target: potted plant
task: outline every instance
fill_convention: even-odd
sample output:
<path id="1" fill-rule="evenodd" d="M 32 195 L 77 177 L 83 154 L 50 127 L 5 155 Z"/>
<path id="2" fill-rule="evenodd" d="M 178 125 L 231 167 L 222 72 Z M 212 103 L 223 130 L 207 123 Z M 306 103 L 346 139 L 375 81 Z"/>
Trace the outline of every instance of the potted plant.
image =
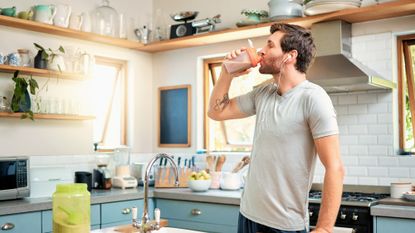
<path id="1" fill-rule="evenodd" d="M 15 71 L 12 79 L 15 83 L 14 91 L 11 103 L 11 110 L 14 112 L 23 112 L 21 119 L 29 118 L 29 119 L 33 120 L 33 113 L 31 110 L 31 103 L 30 96 L 28 91 L 28 87 L 30 87 L 30 93 L 33 95 L 37 94 L 36 93 L 36 89 L 39 89 L 38 82 L 31 77 L 27 79 L 23 77 L 19 77 L 19 71 Z"/>
<path id="2" fill-rule="evenodd" d="M 49 48 L 47 49 L 46 49 L 42 46 L 36 43 L 34 43 L 34 45 L 38 51 L 37 55 L 35 56 L 34 63 L 34 67 L 37 68 L 44 69 L 48 69 L 62 72 L 63 71 L 65 70 L 65 65 L 63 56 L 61 55 L 65 53 L 64 47 L 60 46 L 57 50 L 53 50 Z"/>
<path id="3" fill-rule="evenodd" d="M 240 13 L 246 16 L 247 16 L 247 20 L 257 22 L 261 22 L 262 18 L 264 18 L 268 17 L 268 12 L 264 10 L 245 9 L 244 9 Z"/>

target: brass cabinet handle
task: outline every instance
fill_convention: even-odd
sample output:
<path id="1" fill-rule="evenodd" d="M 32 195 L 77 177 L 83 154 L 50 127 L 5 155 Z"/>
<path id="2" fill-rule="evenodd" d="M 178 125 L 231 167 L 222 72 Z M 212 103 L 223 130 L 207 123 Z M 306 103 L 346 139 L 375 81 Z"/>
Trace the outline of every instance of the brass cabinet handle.
<path id="1" fill-rule="evenodd" d="M 2 225 L 1 230 L 5 230 L 3 231 L 10 230 L 11 230 L 16 226 L 12 223 L 6 223 Z"/>
<path id="2" fill-rule="evenodd" d="M 122 210 L 122 214 L 127 215 L 125 214 L 130 214 L 131 211 L 130 208 L 125 208 Z"/>
<path id="3" fill-rule="evenodd" d="M 197 209 L 192 209 L 191 212 L 191 214 L 195 216 L 200 215 L 202 214 L 201 210 Z"/>

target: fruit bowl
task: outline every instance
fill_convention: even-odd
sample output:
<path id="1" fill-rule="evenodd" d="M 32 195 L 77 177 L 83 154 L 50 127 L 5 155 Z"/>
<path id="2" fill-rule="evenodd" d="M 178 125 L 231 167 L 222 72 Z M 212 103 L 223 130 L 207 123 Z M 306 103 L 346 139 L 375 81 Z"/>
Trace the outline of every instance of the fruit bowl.
<path id="1" fill-rule="evenodd" d="M 415 192 L 413 191 L 411 192 L 407 192 L 403 193 L 403 198 L 410 201 L 415 201 Z"/>
<path id="2" fill-rule="evenodd" d="M 188 185 L 191 190 L 195 192 L 203 192 L 208 190 L 211 184 L 211 179 L 207 179 L 209 180 L 190 180 L 188 181 Z"/>

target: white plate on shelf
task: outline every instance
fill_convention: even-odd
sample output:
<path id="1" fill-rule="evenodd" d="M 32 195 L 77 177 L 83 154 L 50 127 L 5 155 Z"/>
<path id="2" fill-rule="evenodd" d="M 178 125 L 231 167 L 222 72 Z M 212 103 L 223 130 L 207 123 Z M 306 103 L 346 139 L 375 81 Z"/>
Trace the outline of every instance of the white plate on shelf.
<path id="1" fill-rule="evenodd" d="M 305 14 L 310 16 L 313 15 L 323 14 L 340 10 L 358 8 L 360 7 L 361 3 L 360 1 L 356 2 L 352 1 L 325 1 L 323 2 L 309 2 L 306 6 L 304 12 Z"/>

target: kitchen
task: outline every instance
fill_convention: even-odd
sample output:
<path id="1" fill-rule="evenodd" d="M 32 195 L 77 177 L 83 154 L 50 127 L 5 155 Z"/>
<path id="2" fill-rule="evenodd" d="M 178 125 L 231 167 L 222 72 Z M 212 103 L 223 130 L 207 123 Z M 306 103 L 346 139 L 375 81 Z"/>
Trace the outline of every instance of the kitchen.
<path id="1" fill-rule="evenodd" d="M 203 114 L 204 103 L 203 92 L 203 60 L 214 57 L 222 57 L 231 50 L 247 45 L 246 39 L 228 41 L 201 46 L 181 48 L 154 53 L 150 53 L 112 46 L 57 34 L 48 34 L 6 26 L 0 26 L 1 43 L 0 52 L 7 54 L 21 48 L 29 48 L 34 50 L 33 43 L 37 41 L 50 48 L 67 47 L 80 47 L 93 55 L 128 61 L 128 80 L 127 145 L 131 148 L 132 160 L 136 162 L 148 162 L 155 154 L 163 152 L 190 159 L 198 150 L 204 149 Z M 414 182 L 415 172 L 415 159 L 410 156 L 398 156 L 399 136 L 397 89 L 393 91 L 366 91 L 329 94 L 336 109 L 340 132 L 341 153 L 346 170 L 344 184 L 355 185 L 389 187 L 392 182 L 401 181 Z M 1 157 L 22 155 L 30 156 L 31 176 L 54 178 L 66 181 L 73 179 L 73 172 L 80 170 L 92 171 L 96 166 L 93 148 L 93 123 L 89 121 L 34 120 L 34 122 L 12 118 L 0 118 L 0 129 L 4 132 L 0 137 L 0 153 Z M 383 78 L 397 82 L 398 69 L 397 64 L 396 37 L 400 35 L 413 34 L 414 7 L 406 1 L 400 1 L 407 3 L 408 13 L 398 17 L 352 23 L 352 53 L 354 58 L 380 74 Z M 133 17 L 138 28 L 151 23 L 156 17 L 158 8 L 166 15 L 165 20 L 167 24 L 175 24 L 167 14 L 187 10 L 198 10 L 200 14 L 197 19 L 211 17 L 220 13 L 222 22 L 216 25 L 217 28 L 235 28 L 235 23 L 241 19 L 240 10 L 245 9 L 268 9 L 267 1 L 242 1 L 230 1 L 226 4 L 216 0 L 215 4 L 202 2 L 192 2 L 190 6 L 188 1 L 110 1 L 111 6 L 128 17 Z M 191 85 L 191 143 L 189 148 L 158 147 L 158 87 L 185 85 Z M 162 218 L 166 216 L 162 210 L 170 207 L 160 207 L 163 203 L 158 198 L 166 200 L 181 197 L 178 201 L 189 201 L 210 203 L 218 210 L 233 211 L 239 204 L 238 198 L 233 198 L 240 193 L 230 192 L 211 191 L 194 196 L 188 189 L 169 193 L 167 189 L 161 189 L 153 193 L 156 204 L 161 210 Z M 53 78 L 49 82 L 50 89 L 47 95 L 69 98 L 73 95 L 80 99 L 89 99 L 87 87 L 72 80 L 55 82 Z M 142 191 L 139 198 L 128 189 L 125 194 L 116 196 L 109 200 L 104 197 L 90 200 L 93 205 L 91 212 L 114 208 L 116 202 L 142 199 Z M 38 210 L 29 205 L 23 205 L 21 210 L 2 212 L 0 218 L 13 214 L 30 212 L 50 215 L 51 204 L 49 199 L 49 204 L 41 203 Z M 91 11 L 101 4 L 101 1 L 60 1 L 72 5 L 72 11 L 79 14 L 85 11 Z M 48 197 L 55 191 L 54 187 L 44 186 L 39 182 L 31 185 L 31 196 L 40 199 Z M 11 74 L 1 72 L 0 95 L 11 97 L 12 89 Z M 15 6 L 19 11 L 28 9 L 33 4 L 20 1 L 2 1 L 1 8 Z M 229 171 L 244 154 L 229 155 L 223 167 L 223 171 Z M 399 221 L 405 222 L 414 210 L 405 206 L 401 212 L 394 210 Z M 322 183 L 324 172 L 321 164 L 317 164 L 313 183 Z M 210 230 L 220 232 L 231 232 L 238 219 L 230 219 L 233 223 L 220 225 L 222 229 Z M 250 38 L 257 47 L 263 46 L 268 30 L 262 36 Z M 204 166 L 203 156 L 196 156 L 196 166 Z M 1 210 L 10 209 L 9 202 L 0 202 Z M 36 4 L 56 4 L 51 1 L 36 1 Z M 105 226 L 102 215 L 100 221 L 94 225 Z M 404 216 L 400 213 L 406 211 L 410 214 Z M 203 231 L 209 231 L 207 227 Z"/>

